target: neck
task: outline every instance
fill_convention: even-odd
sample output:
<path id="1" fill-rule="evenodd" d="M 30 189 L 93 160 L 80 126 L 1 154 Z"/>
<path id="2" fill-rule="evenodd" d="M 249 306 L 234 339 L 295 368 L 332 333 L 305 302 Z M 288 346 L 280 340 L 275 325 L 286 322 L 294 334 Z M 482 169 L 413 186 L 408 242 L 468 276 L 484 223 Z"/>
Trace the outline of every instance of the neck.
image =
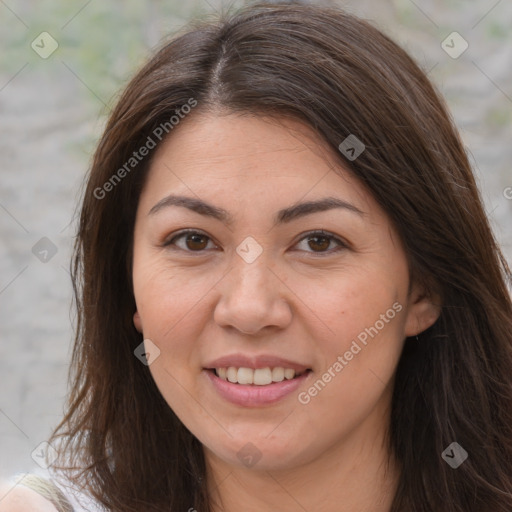
<path id="1" fill-rule="evenodd" d="M 381 434 L 376 435 L 374 421 L 369 424 L 359 425 L 355 431 L 321 454 L 306 463 L 285 469 L 275 470 L 256 470 L 256 466 L 250 469 L 231 465 L 215 456 L 211 451 L 205 450 L 207 465 L 207 477 L 209 493 L 212 499 L 214 512 L 233 512 L 243 510 L 249 512 L 264 512 L 308 510 L 319 512 L 389 512 L 391 507 L 399 476 L 397 465 L 389 453 L 388 444 L 382 428 L 377 431 Z"/>

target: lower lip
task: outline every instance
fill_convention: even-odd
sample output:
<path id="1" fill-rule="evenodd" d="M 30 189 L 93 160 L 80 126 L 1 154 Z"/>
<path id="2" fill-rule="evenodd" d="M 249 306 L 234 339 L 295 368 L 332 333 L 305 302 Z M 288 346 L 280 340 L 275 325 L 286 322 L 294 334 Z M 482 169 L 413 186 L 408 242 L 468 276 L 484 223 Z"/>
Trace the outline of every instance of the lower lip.
<path id="1" fill-rule="evenodd" d="M 264 406 L 274 404 L 295 391 L 309 376 L 312 371 L 307 371 L 299 377 L 292 379 L 274 383 L 267 385 L 243 385 L 229 382 L 218 377 L 213 370 L 203 370 L 217 391 L 222 397 L 230 402 L 240 406 L 251 407 Z"/>

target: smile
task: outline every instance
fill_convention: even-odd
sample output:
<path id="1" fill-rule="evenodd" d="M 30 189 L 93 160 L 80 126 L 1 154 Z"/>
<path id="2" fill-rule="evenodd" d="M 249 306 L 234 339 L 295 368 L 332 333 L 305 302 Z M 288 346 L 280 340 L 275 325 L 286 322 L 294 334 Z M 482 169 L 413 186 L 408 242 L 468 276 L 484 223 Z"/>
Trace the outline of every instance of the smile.
<path id="1" fill-rule="evenodd" d="M 215 368 L 215 372 L 218 377 L 226 381 L 243 385 L 257 385 L 259 386 L 268 385 L 274 382 L 281 382 L 285 380 L 290 380 L 301 375 L 306 372 L 296 372 L 293 368 L 276 367 L 272 368 L 268 367 L 255 369 L 251 368 L 243 367 L 238 368 L 231 366 L 226 368 L 226 367 Z"/>
<path id="2" fill-rule="evenodd" d="M 208 378 L 209 386 L 212 386 L 217 395 L 229 402 L 238 406 L 247 407 L 262 407 L 274 404 L 284 399 L 296 391 L 313 372 L 309 369 L 297 374 L 293 370 L 280 367 L 259 369 L 228 367 L 229 368 L 204 369 L 202 373 Z M 252 379 L 254 382 L 242 384 L 239 379 L 245 382 L 244 379 Z M 274 370 L 278 378 L 284 377 L 279 381 L 273 381 Z M 236 382 L 231 382 L 228 377 L 228 371 L 234 381 L 236 375 Z M 216 374 L 219 369 L 221 374 L 226 373 L 225 378 Z M 284 376 L 285 371 L 289 377 Z"/>

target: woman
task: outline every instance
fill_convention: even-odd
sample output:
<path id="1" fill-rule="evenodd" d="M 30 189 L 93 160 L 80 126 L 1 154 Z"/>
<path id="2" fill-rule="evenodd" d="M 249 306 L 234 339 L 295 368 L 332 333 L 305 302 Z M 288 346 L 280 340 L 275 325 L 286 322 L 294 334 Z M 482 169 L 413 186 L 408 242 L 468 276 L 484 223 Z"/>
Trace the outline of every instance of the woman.
<path id="1" fill-rule="evenodd" d="M 96 152 L 84 195 L 73 270 L 79 322 L 73 360 L 73 385 L 67 414 L 50 442 L 60 449 L 60 463 L 71 486 L 111 511 L 187 511 L 282 510 L 416 512 L 504 512 L 512 509 L 512 304 L 505 284 L 511 274 L 491 232 L 465 151 L 444 104 L 424 74 L 403 50 L 372 26 L 337 9 L 316 6 L 259 4 L 217 23 L 199 24 L 164 46 L 129 84 L 112 114 Z"/>

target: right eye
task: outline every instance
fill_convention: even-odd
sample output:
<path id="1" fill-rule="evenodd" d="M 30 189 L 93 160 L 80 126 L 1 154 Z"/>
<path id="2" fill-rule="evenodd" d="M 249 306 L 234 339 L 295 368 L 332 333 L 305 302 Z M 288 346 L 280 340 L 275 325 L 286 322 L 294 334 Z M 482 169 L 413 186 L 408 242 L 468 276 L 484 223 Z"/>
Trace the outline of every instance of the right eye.
<path id="1" fill-rule="evenodd" d="M 203 252 L 211 238 L 204 233 L 196 230 L 185 230 L 176 234 L 162 245 L 173 250 L 177 247 L 180 250 L 187 252 Z M 181 245 L 175 242 L 183 239 L 184 241 Z"/>

